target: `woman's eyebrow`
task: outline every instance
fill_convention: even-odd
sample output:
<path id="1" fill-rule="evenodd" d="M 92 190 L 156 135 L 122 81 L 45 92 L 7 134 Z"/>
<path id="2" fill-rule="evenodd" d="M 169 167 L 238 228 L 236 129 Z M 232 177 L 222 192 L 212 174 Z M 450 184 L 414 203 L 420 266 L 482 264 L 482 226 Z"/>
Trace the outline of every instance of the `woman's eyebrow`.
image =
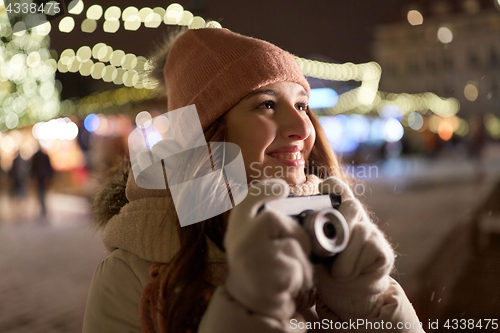
<path id="1" fill-rule="evenodd" d="M 277 92 L 273 90 L 269 89 L 257 89 L 248 94 L 245 98 L 246 99 L 250 98 L 255 95 L 260 94 L 270 95 L 273 96 L 277 94 Z"/>
<path id="2" fill-rule="evenodd" d="M 275 90 L 269 89 L 257 89 L 248 94 L 245 98 L 246 99 L 251 98 L 251 97 L 259 94 L 263 94 L 267 95 L 274 96 L 278 94 Z M 298 95 L 309 97 L 308 93 L 304 90 L 303 89 L 299 91 Z"/>

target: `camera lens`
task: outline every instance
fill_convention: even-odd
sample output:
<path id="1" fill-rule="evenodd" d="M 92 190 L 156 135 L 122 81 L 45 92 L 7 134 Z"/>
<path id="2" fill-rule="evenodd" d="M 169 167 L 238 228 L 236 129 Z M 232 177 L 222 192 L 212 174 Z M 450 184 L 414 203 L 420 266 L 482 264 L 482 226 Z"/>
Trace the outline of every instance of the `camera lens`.
<path id="1" fill-rule="evenodd" d="M 323 231 L 326 237 L 330 239 L 334 239 L 336 235 L 336 229 L 334 225 L 332 223 L 328 222 L 329 223 L 325 223 L 323 227 Z"/>
<path id="2" fill-rule="evenodd" d="M 307 210 L 298 215 L 299 220 L 311 237 L 312 243 L 312 251 L 314 255 L 325 258 L 330 257 L 344 250 L 347 244 L 349 236 L 347 224 L 342 214 L 335 209 L 331 208 L 317 211 Z"/>

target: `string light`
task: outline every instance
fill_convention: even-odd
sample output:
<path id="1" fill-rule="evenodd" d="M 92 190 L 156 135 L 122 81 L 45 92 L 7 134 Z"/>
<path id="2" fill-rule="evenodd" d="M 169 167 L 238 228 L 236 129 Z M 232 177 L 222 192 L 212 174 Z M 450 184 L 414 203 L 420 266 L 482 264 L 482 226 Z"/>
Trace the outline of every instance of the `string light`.
<path id="1" fill-rule="evenodd" d="M 121 10 L 119 7 L 115 6 L 111 6 L 105 11 L 104 16 L 105 20 L 112 21 L 118 21 L 121 15 Z"/>
<path id="2" fill-rule="evenodd" d="M 174 3 L 167 7 L 166 12 L 164 18 L 164 23 L 170 25 L 175 25 L 179 24 L 183 16 L 184 11 L 183 7 L 180 4 Z"/>
<path id="3" fill-rule="evenodd" d="M 124 27 L 126 30 L 135 31 L 139 29 L 141 25 L 141 19 L 138 17 L 140 16 L 132 15 L 131 15 L 125 20 Z"/>
<path id="4" fill-rule="evenodd" d="M 295 57 L 304 75 L 325 80 L 340 81 L 356 81 L 361 82 L 360 86 L 340 95 L 336 106 L 320 111 L 326 114 L 336 114 L 348 112 L 366 113 L 372 110 L 380 111 L 384 106 L 394 105 L 402 109 L 406 116 L 414 112 L 423 112 L 429 110 L 442 116 L 455 115 L 459 108 L 459 102 L 454 99 L 443 99 L 431 93 L 413 95 L 407 94 L 386 94 L 378 91 L 381 74 L 380 64 L 374 62 L 359 64 L 348 63 L 342 64 L 328 63 Z M 127 87 L 122 89 L 153 90 L 158 84 L 146 78 L 147 60 L 143 57 L 113 49 L 104 43 L 98 43 L 92 48 L 83 45 L 76 53 L 69 49 L 62 52 L 58 63 L 54 59 L 43 67 L 49 72 L 58 69 L 61 73 L 70 72 L 79 72 L 83 76 L 90 76 L 95 79 L 100 79 Z M 121 20 L 126 30 L 138 30 L 143 22 L 145 27 L 157 28 L 163 20 L 164 24 L 188 26 L 191 30 L 205 27 L 222 28 L 219 22 L 213 21 L 208 22 L 186 10 L 179 4 L 173 3 L 165 9 L 158 7 L 153 9 L 146 7 L 139 9 L 130 5 L 122 11 L 118 6 L 111 6 L 104 11 L 100 5 L 91 5 L 86 12 L 86 19 L 82 21 L 81 30 L 87 33 L 95 32 L 97 21 L 104 15 L 103 31 L 113 33 L 119 30 Z M 73 32 L 74 22 L 73 17 L 64 17 L 59 24 L 59 29 L 63 32 Z M 78 15 L 83 13 L 84 3 L 80 1 L 71 11 L 71 15 Z M 51 26 L 49 22 L 36 28 L 43 34 L 49 34 Z M 35 64 L 38 58 L 34 53 L 26 64 Z M 451 42 L 450 37 L 444 36 L 442 42 Z M 414 18 L 419 15 L 412 13 Z"/>
<path id="5" fill-rule="evenodd" d="M 124 22 L 131 16 L 139 16 L 139 12 L 138 8 L 137 8 L 133 6 L 129 6 L 131 7 L 127 7 L 122 13 L 122 19 Z"/>
<path id="6" fill-rule="evenodd" d="M 102 17 L 103 13 L 103 9 L 100 5 L 96 4 L 94 4 L 88 8 L 86 15 L 87 19 L 95 20 L 99 20 Z"/>
<path id="7" fill-rule="evenodd" d="M 339 96 L 339 100 L 337 104 L 330 108 L 318 110 L 318 113 L 325 115 L 335 115 L 347 112 L 360 113 L 365 113 L 372 110 L 380 112 L 385 107 L 390 106 L 394 106 L 401 110 L 404 115 L 408 115 L 414 112 L 425 113 L 428 109 L 435 114 L 444 117 L 449 117 L 454 115 L 460 110 L 460 103 L 454 98 L 442 98 L 430 92 L 422 94 L 389 94 L 378 91 L 372 103 L 368 105 L 362 105 L 359 100 L 357 95 L 359 94 L 361 87 L 357 87 Z"/>
<path id="8" fill-rule="evenodd" d="M 57 63 L 51 56 L 48 48 L 50 41 L 48 35 L 52 28 L 51 23 L 47 21 L 31 29 L 26 29 L 26 22 L 20 21 L 12 28 L 5 9 L 0 11 L 0 131 L 12 130 L 29 125 L 37 121 L 46 120 L 58 115 L 60 109 L 59 90 L 55 75 Z M 62 23 L 63 30 L 72 28 Z M 26 30 L 16 30 L 22 27 Z"/>
<path id="9" fill-rule="evenodd" d="M 138 57 L 131 53 L 127 54 L 122 50 L 114 50 L 109 46 L 103 43 L 97 43 L 92 49 L 88 46 L 83 46 L 76 52 L 71 49 L 67 49 L 62 52 L 57 66 L 60 72 L 75 72 L 79 71 L 82 76 L 86 76 L 90 75 L 95 79 L 101 79 L 107 82 L 112 82 L 118 85 L 125 85 L 131 87 L 151 89 L 156 88 L 157 84 L 146 77 L 145 72 L 150 68 L 147 68 L 147 59 L 142 56 Z M 92 57 L 99 62 L 94 63 L 90 58 Z M 106 65 L 107 61 L 110 65 Z"/>
<path id="10" fill-rule="evenodd" d="M 84 9 L 84 4 L 82 0 L 74 0 L 69 3 L 68 8 L 69 8 L 68 13 L 75 15 L 79 15 Z"/>
<path id="11" fill-rule="evenodd" d="M 96 20 L 87 18 L 83 22 L 82 20 L 81 28 L 82 32 L 88 33 L 92 33 L 96 30 L 97 26 L 97 24 Z"/>
<path id="12" fill-rule="evenodd" d="M 106 20 L 103 25 L 103 28 L 104 32 L 110 33 L 114 33 L 118 30 L 120 26 L 120 22 L 117 20 Z"/>
<path id="13" fill-rule="evenodd" d="M 75 22 L 73 18 L 69 16 L 65 17 L 59 22 L 59 30 L 62 32 L 68 33 L 72 31 L 75 25 Z"/>

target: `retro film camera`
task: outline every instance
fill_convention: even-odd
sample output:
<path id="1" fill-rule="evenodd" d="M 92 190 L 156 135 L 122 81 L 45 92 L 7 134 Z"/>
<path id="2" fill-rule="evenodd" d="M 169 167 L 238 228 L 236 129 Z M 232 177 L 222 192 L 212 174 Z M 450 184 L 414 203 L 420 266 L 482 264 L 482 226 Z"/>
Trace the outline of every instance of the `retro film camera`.
<path id="1" fill-rule="evenodd" d="M 342 252 L 347 245 L 349 238 L 349 232 L 347 223 L 345 219 L 338 209 L 341 203 L 341 199 L 340 195 L 332 193 L 330 194 L 318 195 L 295 197 L 292 193 L 288 198 L 270 201 L 262 206 L 259 211 L 266 210 L 272 210 L 281 212 L 290 216 L 300 224 L 305 230 L 311 239 L 312 249 L 311 261 L 314 263 L 327 263 L 334 259 L 336 254 Z"/>

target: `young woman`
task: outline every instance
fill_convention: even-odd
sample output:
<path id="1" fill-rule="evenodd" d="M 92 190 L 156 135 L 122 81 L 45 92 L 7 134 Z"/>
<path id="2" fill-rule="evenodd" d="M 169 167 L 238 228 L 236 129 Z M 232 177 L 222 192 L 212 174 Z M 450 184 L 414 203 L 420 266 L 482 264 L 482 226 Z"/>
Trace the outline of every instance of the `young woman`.
<path id="1" fill-rule="evenodd" d="M 245 200 L 229 211 L 210 219 L 184 227 L 180 226 L 169 190 L 148 190 L 137 187 L 132 172 L 123 174 L 128 183 L 112 182 L 98 195 L 98 224 L 105 225 L 102 239 L 111 253 L 96 270 L 89 293 L 83 332 L 201 332 L 305 332 L 311 327 L 334 331 L 340 327 L 349 328 L 349 321 L 363 320 L 391 322 L 393 329 L 402 325 L 398 331 L 421 332 L 420 328 L 406 329 L 404 324 L 418 322 L 418 318 L 401 288 L 389 275 L 393 267 L 394 253 L 382 233 L 371 221 L 362 204 L 355 198 L 315 116 L 308 107 L 309 85 L 292 55 L 269 43 L 221 29 L 205 29 L 182 31 L 170 40 L 162 55 L 157 57 L 154 73 L 165 84 L 161 86 L 167 97 L 169 111 L 195 103 L 207 142 L 234 142 L 241 148 L 250 190 Z M 288 216 L 276 211 L 256 212 L 263 203 L 287 196 L 291 192 L 298 196 L 334 192 L 341 194 L 343 202 L 339 209 L 349 225 L 350 240 L 345 250 L 330 264 L 314 265 L 308 260 L 312 245 L 304 230 Z M 361 332 L 370 326 L 358 326 Z"/>

